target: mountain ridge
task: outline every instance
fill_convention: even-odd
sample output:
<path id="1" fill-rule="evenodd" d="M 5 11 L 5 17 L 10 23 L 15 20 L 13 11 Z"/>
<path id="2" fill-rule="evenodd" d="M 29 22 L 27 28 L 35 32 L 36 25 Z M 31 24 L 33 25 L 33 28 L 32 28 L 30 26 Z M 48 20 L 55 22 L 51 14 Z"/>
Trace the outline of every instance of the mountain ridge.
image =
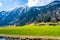
<path id="1" fill-rule="evenodd" d="M 23 7 L 17 8 L 11 11 L 5 12 L 7 11 L 1 11 L 0 14 L 0 20 L 1 18 L 0 22 L 0 26 L 13 25 L 21 26 L 32 23 L 45 22 L 49 22 L 54 20 L 55 21 L 60 21 L 60 10 L 59 12 L 60 8 L 60 1 L 53 1 L 53 2 L 45 6 L 40 6 L 30 7 L 30 8 L 26 6 L 27 7 Z M 54 4 L 54 5 L 53 6 L 53 4 Z"/>

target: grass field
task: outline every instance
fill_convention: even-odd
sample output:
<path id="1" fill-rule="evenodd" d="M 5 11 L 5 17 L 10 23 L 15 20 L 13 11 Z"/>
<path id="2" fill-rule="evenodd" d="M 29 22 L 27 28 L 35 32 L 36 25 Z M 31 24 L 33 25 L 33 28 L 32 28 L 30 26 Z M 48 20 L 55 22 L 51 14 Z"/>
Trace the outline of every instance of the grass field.
<path id="1" fill-rule="evenodd" d="M 0 28 L 0 34 L 1 34 L 14 35 L 24 35 L 37 36 L 60 36 L 60 25 L 54 26 L 45 25 L 43 26 L 36 26 L 33 24 L 28 24 L 30 25 L 20 26 L 22 27 L 18 26 L 20 27 L 11 26 L 3 28 Z"/>

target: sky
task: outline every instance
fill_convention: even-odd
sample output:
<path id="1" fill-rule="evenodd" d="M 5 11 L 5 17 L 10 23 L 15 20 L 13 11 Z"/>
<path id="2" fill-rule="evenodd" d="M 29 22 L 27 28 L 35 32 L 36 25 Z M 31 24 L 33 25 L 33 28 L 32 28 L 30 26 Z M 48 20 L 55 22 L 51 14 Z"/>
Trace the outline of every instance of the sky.
<path id="1" fill-rule="evenodd" d="M 7 11 L 12 10 L 17 7 L 26 6 L 32 7 L 35 6 L 41 6 L 46 5 L 55 0 L 0 0 L 0 11 Z"/>

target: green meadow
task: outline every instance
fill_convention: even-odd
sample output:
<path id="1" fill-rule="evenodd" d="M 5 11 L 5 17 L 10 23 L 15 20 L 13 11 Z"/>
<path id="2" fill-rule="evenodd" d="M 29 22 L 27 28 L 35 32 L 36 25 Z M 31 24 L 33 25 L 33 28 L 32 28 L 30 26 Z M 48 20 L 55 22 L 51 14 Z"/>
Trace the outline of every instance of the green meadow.
<path id="1" fill-rule="evenodd" d="M 49 25 L 37 26 L 32 23 L 32 24 L 27 25 L 23 26 L 11 26 L 0 28 L 0 34 L 3 34 L 6 35 L 4 34 L 9 35 L 24 35 L 37 36 L 60 36 L 60 25 L 52 26 Z"/>

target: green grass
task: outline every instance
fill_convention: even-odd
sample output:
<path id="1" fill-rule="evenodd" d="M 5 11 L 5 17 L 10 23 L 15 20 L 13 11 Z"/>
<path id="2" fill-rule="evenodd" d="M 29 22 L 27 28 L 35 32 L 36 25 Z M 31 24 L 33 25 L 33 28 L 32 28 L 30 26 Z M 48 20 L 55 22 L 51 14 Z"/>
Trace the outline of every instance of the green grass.
<path id="1" fill-rule="evenodd" d="M 45 25 L 43 26 L 36 26 L 33 24 L 28 24 L 30 25 L 27 25 L 20 27 L 21 26 L 17 27 L 13 26 L 15 27 L 11 26 L 11 27 L 0 28 L 0 34 L 1 34 L 14 35 L 24 35 L 37 36 L 60 36 L 60 25 L 54 26 Z"/>

